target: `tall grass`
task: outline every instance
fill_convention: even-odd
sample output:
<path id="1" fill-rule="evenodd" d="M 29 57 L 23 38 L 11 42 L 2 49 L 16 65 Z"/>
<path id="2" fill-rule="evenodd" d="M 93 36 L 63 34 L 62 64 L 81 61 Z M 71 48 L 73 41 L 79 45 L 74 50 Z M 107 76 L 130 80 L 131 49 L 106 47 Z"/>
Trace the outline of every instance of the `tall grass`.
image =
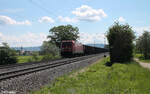
<path id="1" fill-rule="evenodd" d="M 34 61 L 33 58 L 33 56 L 18 56 L 17 59 L 18 59 L 18 63 L 25 63 Z M 37 60 L 35 61 L 41 61 L 43 57 L 44 56 L 37 56 Z"/>
<path id="2" fill-rule="evenodd" d="M 57 79 L 55 83 L 51 85 L 48 85 L 42 88 L 38 91 L 31 92 L 31 94 L 150 94 L 150 70 L 143 68 L 137 63 L 135 62 L 131 62 L 131 64 L 122 64 L 116 63 L 114 64 L 110 67 L 105 66 L 106 59 L 103 59 L 103 60 L 87 68 L 86 68 L 84 72 L 78 72 L 78 74 L 74 76 L 69 76 L 75 74 L 74 72 L 68 75 L 66 75 Z"/>

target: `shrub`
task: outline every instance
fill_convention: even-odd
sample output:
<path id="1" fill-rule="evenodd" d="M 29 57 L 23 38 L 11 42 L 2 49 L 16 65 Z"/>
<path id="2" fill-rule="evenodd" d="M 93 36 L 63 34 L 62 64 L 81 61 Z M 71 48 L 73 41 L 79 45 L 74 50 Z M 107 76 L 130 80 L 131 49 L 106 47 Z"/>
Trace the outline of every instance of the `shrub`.
<path id="1" fill-rule="evenodd" d="M 59 53 L 59 49 L 56 45 L 51 43 L 47 41 L 44 41 L 41 47 L 41 54 L 44 55 L 50 54 L 54 56 L 61 54 Z"/>
<path id="2" fill-rule="evenodd" d="M 120 25 L 119 23 L 115 23 L 112 27 L 110 27 L 108 32 L 107 34 L 107 38 L 109 43 L 110 57 L 111 62 L 124 62 L 131 61 L 133 56 L 133 41 L 135 37 L 133 31 L 129 25 Z"/>
<path id="3" fill-rule="evenodd" d="M 43 56 L 42 60 L 49 60 L 54 59 L 54 56 L 51 54 L 47 54 Z"/>
<path id="4" fill-rule="evenodd" d="M 17 58 L 16 55 L 17 57 L 16 51 L 12 49 L 5 43 L 4 42 L 4 46 L 0 47 L 0 65 L 11 64 L 17 63 Z"/>

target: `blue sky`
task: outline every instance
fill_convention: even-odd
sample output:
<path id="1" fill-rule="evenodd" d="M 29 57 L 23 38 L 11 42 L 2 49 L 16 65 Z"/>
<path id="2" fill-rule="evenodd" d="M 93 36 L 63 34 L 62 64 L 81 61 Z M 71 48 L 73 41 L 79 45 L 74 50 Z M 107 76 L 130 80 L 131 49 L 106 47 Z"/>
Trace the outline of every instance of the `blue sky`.
<path id="1" fill-rule="evenodd" d="M 49 33 L 49 29 L 53 27 L 53 26 L 64 25 L 70 24 L 79 28 L 80 36 L 80 37 L 79 41 L 85 44 L 88 43 L 104 43 L 104 34 L 108 29 L 114 22 L 114 21 L 118 21 L 122 24 L 129 23 L 127 24 L 131 25 L 137 36 L 141 35 L 144 29 L 150 31 L 150 14 L 149 10 L 150 8 L 149 3 L 150 5 L 150 0 L 0 0 L 0 42 L 5 42 L 9 43 L 10 46 L 38 46 L 42 44 L 42 41 L 46 40 L 46 37 Z"/>

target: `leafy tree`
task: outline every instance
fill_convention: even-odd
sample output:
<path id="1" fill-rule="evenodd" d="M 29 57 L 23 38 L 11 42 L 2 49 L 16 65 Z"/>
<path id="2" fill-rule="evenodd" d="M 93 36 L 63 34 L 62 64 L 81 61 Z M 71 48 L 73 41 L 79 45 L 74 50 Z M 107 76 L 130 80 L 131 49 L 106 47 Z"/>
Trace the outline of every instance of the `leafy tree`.
<path id="1" fill-rule="evenodd" d="M 145 31 L 142 36 L 140 36 L 136 42 L 136 47 L 139 51 L 139 52 L 143 53 L 145 59 L 146 59 L 150 58 L 150 32 L 146 31 Z"/>
<path id="2" fill-rule="evenodd" d="M 137 40 L 136 38 L 135 50 L 135 53 L 142 53 L 142 47 L 140 42 L 141 42 L 140 36 Z"/>
<path id="3" fill-rule="evenodd" d="M 79 38 L 78 34 L 80 33 L 78 31 L 80 30 L 76 27 L 71 26 L 73 25 L 65 25 L 67 26 L 62 25 L 61 26 L 53 27 L 53 28 L 49 30 L 50 34 L 48 37 L 49 38 L 51 43 L 53 43 L 57 45 L 57 47 L 60 47 L 60 44 L 62 40 L 77 40 L 77 38 Z"/>
<path id="4" fill-rule="evenodd" d="M 109 44 L 110 58 L 111 62 L 126 62 L 132 60 L 133 54 L 132 56 L 133 52 L 133 41 L 135 37 L 133 31 L 129 25 L 120 25 L 119 23 L 115 23 L 111 28 L 110 26 L 108 33 L 107 32 L 107 37 Z"/>
<path id="5" fill-rule="evenodd" d="M 51 54 L 53 56 L 57 56 L 61 53 L 59 53 L 59 49 L 56 45 L 46 41 L 44 41 L 41 47 L 41 52 L 42 54 L 47 56 L 48 57 L 47 55 Z"/>
<path id="6" fill-rule="evenodd" d="M 1 43 L 4 45 L 0 47 L 0 65 L 9 64 L 17 63 L 17 59 L 16 55 L 17 55 L 15 50 L 11 49 L 8 45 L 7 43 Z"/>

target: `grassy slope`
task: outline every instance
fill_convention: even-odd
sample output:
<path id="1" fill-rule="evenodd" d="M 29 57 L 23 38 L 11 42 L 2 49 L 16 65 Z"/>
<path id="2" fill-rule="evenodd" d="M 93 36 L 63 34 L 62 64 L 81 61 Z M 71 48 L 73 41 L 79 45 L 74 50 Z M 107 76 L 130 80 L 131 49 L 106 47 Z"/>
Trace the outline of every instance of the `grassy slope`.
<path id="1" fill-rule="evenodd" d="M 31 56 L 18 56 L 17 59 L 18 59 L 18 63 L 24 63 L 29 62 L 27 61 L 33 57 Z M 41 60 L 43 56 L 38 56 L 38 60 L 36 61 L 40 61 Z"/>
<path id="2" fill-rule="evenodd" d="M 144 59 L 142 54 L 135 54 L 135 57 L 139 59 L 141 62 L 150 63 L 150 59 L 144 60 L 146 59 Z"/>
<path id="3" fill-rule="evenodd" d="M 55 83 L 53 85 L 49 85 L 42 88 L 39 91 L 31 92 L 31 94 L 150 94 L 150 70 L 140 67 L 137 63 L 133 62 L 131 63 L 133 64 L 115 64 L 111 67 L 108 67 L 104 65 L 104 60 L 102 60 L 102 61 L 91 66 L 85 69 L 85 72 L 79 73 L 78 74 L 74 73 L 74 72 L 69 75 L 66 75 L 57 79 Z M 75 76 L 70 76 L 70 75 L 74 75 Z"/>

